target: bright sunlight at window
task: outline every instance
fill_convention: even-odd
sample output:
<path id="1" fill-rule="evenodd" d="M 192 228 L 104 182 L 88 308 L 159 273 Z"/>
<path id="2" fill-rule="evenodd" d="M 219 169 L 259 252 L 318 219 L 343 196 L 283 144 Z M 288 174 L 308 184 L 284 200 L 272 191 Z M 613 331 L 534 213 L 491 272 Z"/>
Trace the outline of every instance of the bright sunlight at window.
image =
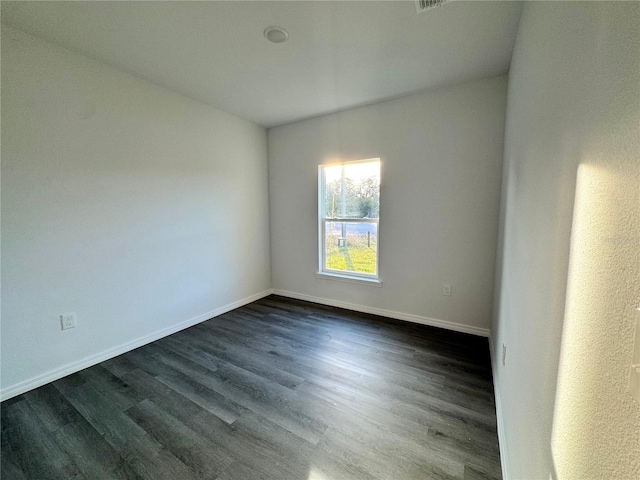
<path id="1" fill-rule="evenodd" d="M 368 280 L 377 280 L 379 259 L 378 252 L 379 209 L 380 201 L 380 159 L 370 159 L 361 161 L 329 165 L 320 165 L 319 171 L 319 269 L 321 273 L 348 278 Z"/>

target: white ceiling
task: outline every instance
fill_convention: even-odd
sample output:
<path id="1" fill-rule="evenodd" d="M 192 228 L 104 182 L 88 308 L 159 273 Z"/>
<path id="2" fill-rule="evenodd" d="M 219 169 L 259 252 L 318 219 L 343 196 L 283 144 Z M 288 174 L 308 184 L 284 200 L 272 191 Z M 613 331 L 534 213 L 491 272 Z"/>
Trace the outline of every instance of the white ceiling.
<path id="1" fill-rule="evenodd" d="M 520 2 L 473 2 L 455 1 L 418 15 L 413 1 L 406 1 L 214 2 L 16 2 L 2 1 L 2 22 L 15 27 L 182 94 L 264 126 L 270 127 L 428 89 L 481 77 L 498 75 L 508 71 L 521 9 Z M 269 25 L 280 25 L 289 31 L 289 41 L 278 45 L 267 42 L 262 32 Z"/>

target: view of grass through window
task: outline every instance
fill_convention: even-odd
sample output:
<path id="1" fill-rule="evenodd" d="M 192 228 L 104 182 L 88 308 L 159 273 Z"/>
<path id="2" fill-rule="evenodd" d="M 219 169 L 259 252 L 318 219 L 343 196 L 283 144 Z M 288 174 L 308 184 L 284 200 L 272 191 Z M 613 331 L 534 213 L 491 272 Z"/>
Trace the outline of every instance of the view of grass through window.
<path id="1" fill-rule="evenodd" d="M 321 194 L 320 209 L 322 234 L 321 239 L 321 270 L 326 271 L 334 271 L 376 277 L 378 273 L 378 243 L 380 172 L 380 160 L 373 160 L 320 167 Z"/>

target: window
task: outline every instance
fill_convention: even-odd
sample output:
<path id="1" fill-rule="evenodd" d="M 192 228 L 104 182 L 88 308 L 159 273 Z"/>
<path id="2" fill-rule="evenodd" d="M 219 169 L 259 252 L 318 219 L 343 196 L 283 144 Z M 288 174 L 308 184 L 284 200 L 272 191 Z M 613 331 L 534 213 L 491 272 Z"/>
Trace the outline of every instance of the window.
<path id="1" fill-rule="evenodd" d="M 378 240 L 380 193 L 380 159 L 370 159 L 361 161 L 330 165 L 320 165 L 319 170 L 319 274 L 378 282 L 379 248 Z"/>

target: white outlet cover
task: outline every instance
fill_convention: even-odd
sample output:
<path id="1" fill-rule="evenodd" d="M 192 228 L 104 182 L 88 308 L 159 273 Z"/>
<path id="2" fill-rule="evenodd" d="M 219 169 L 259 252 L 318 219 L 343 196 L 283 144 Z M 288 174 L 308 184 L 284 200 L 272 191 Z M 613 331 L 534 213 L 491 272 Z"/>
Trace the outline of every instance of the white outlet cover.
<path id="1" fill-rule="evenodd" d="M 64 330 L 76 327 L 76 316 L 74 312 L 69 312 L 60 315 L 61 326 L 62 330 Z"/>

